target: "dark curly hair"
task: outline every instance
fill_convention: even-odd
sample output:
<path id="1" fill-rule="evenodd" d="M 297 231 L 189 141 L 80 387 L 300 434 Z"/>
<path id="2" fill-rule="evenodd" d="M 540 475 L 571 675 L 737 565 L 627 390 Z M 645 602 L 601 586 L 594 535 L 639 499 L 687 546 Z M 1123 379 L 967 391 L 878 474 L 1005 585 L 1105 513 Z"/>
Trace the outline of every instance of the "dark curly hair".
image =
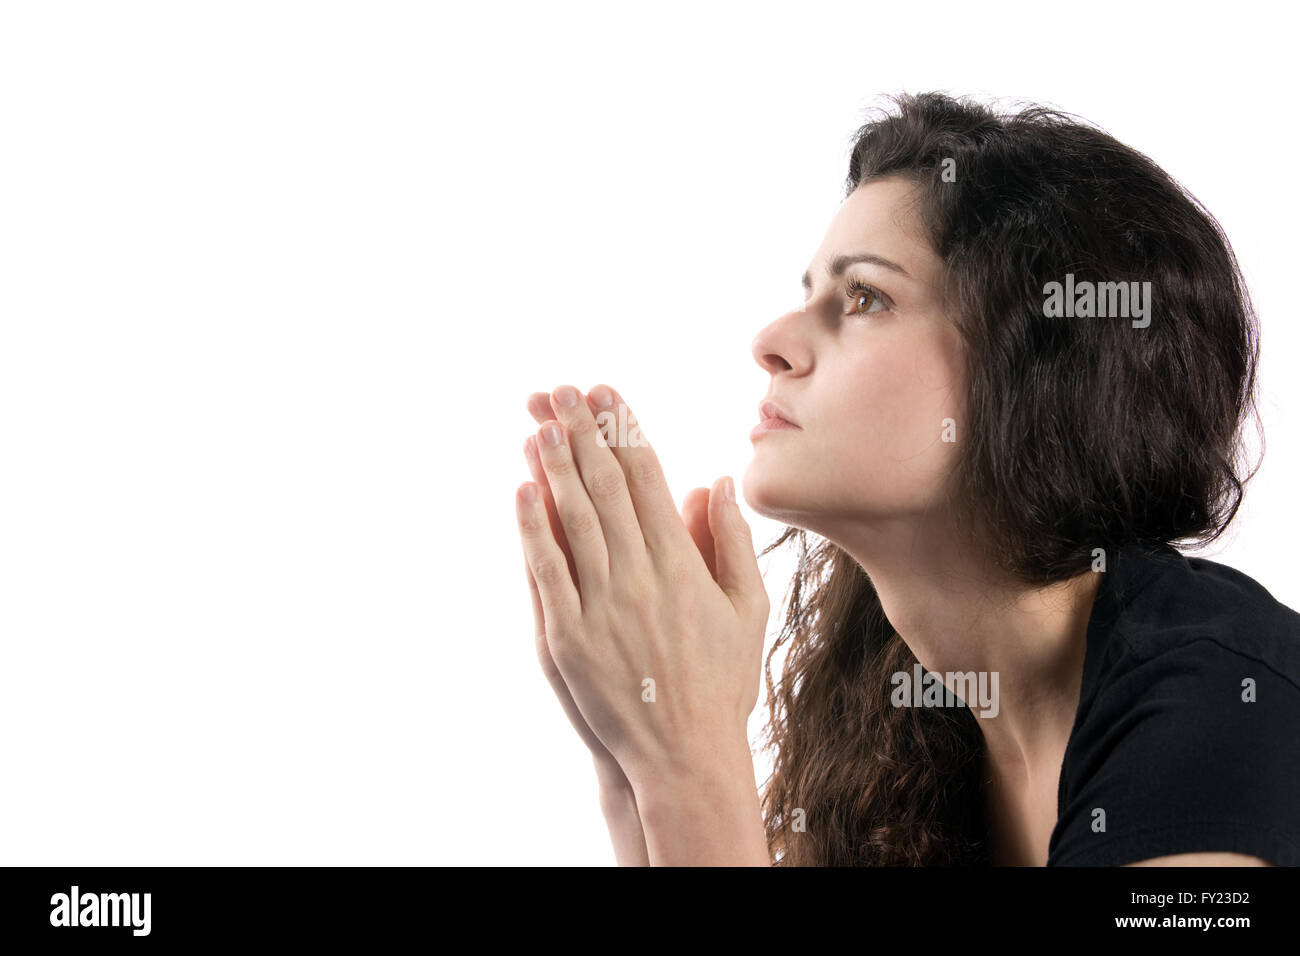
<path id="1" fill-rule="evenodd" d="M 890 97 L 893 106 L 858 129 L 852 147 L 845 196 L 867 181 L 900 176 L 915 184 L 917 209 L 944 269 L 947 312 L 964 340 L 969 385 L 963 443 L 952 486 L 982 553 L 1003 572 L 1033 587 L 1063 581 L 1090 569 L 1094 548 L 1203 544 L 1218 538 L 1237 512 L 1246 480 L 1241 426 L 1255 411 L 1259 329 L 1239 267 L 1221 226 L 1195 198 L 1147 157 L 1075 116 L 1036 105 L 1007 115 L 970 100 L 931 93 Z M 775 760 L 762 799 L 770 853 L 777 865 L 977 865 L 989 863 L 981 782 L 983 739 L 967 708 L 897 708 L 889 705 L 890 674 L 911 670 L 917 659 L 888 622 L 870 578 L 842 548 L 789 526 L 762 554 L 797 537 L 800 553 L 781 632 L 767 659 L 768 743 Z M 1081 282 L 1150 281 L 1152 290 L 1150 324 L 1140 328 L 1124 319 L 1053 319 L 1044 316 L 1045 285 L 1069 274 Z M 773 658 L 786 649 L 780 683 L 772 682 Z"/>

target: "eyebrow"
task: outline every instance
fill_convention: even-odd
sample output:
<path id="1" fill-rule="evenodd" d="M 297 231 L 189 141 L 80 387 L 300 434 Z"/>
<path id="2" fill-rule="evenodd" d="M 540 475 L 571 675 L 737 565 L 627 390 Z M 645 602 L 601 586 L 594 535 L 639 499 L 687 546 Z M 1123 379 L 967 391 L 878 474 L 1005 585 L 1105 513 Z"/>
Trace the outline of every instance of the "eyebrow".
<path id="1" fill-rule="evenodd" d="M 827 268 L 826 273 L 829 278 L 836 278 L 842 275 L 849 266 L 858 263 L 871 263 L 891 270 L 907 278 L 912 278 L 907 271 L 897 264 L 883 257 L 868 253 L 840 255 L 831 260 Z M 803 274 L 801 281 L 803 288 L 807 291 L 811 291 L 812 283 L 810 271 Z"/>

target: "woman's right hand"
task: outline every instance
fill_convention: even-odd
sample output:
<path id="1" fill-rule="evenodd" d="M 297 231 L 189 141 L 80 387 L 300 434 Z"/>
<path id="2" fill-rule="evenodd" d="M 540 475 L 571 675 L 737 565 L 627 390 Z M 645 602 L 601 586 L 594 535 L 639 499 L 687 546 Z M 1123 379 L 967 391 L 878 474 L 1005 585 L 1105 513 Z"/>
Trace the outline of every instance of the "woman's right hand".
<path id="1" fill-rule="evenodd" d="M 534 614 L 536 651 L 544 674 L 572 725 L 593 756 L 603 792 L 607 786 L 612 788 L 625 787 L 630 792 L 631 786 L 618 763 L 593 732 L 582 715 L 550 654 L 542 605 L 538 588 L 531 570 L 526 563 L 526 572 L 531 594 Z M 538 484 L 554 534 L 564 554 L 575 582 L 577 578 L 573 557 L 557 512 L 553 496 L 537 451 L 536 434 L 525 441 L 524 450 L 533 481 Z M 540 392 L 531 394 L 527 408 L 540 425 L 555 417 L 547 393 Z"/>
<path id="2" fill-rule="evenodd" d="M 632 786 L 621 766 L 588 725 L 551 656 L 547 639 L 543 607 L 535 579 L 526 562 L 526 571 L 534 609 L 536 651 L 543 671 L 572 725 L 592 754 L 599 783 L 601 808 L 610 832 L 617 863 L 621 866 L 650 866 L 648 850 Z M 708 524 L 709 488 L 695 488 L 688 493 L 683 504 L 682 517 L 710 572 L 716 578 L 716 563 L 713 537 Z M 555 538 L 563 553 L 576 586 L 578 578 L 575 563 L 560 520 L 546 474 L 539 458 L 536 433 L 527 439 L 524 449 L 533 481 L 538 485 Z M 548 393 L 536 392 L 529 397 L 527 408 L 539 425 L 558 418 Z"/>
<path id="3" fill-rule="evenodd" d="M 618 800 L 632 792 L 631 784 L 613 756 L 594 733 L 582 715 L 550 654 L 546 636 L 546 627 L 539 592 L 531 570 L 525 565 L 534 609 L 536 651 L 544 674 L 551 685 L 572 725 L 593 755 L 603 795 Z M 716 577 L 714 543 L 708 522 L 709 488 L 696 488 L 687 494 L 683 506 L 682 517 L 709 570 Z M 577 575 L 573 557 L 558 514 L 548 480 L 539 458 L 535 433 L 526 440 L 524 449 L 533 481 L 539 486 L 553 532 L 568 563 L 576 587 Z M 534 392 L 529 398 L 527 408 L 539 425 L 558 417 L 547 392 Z"/>

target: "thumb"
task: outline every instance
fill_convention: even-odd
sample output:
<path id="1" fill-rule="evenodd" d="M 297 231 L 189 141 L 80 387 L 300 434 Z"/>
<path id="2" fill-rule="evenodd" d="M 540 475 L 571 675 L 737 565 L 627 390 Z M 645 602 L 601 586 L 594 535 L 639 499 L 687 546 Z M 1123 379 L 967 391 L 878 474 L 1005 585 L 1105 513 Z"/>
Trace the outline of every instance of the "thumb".
<path id="1" fill-rule="evenodd" d="M 682 518 L 695 544 L 709 571 L 711 577 L 716 581 L 717 577 L 714 542 L 709 524 L 709 510 L 710 492 L 708 488 L 698 487 L 688 492 L 684 500 L 682 511 Z"/>
<path id="2" fill-rule="evenodd" d="M 767 606 L 767 596 L 754 552 L 751 531 L 735 500 L 734 483 L 729 476 L 716 482 L 711 490 L 708 513 L 709 526 L 715 543 L 716 580 L 738 611 L 756 614 Z"/>

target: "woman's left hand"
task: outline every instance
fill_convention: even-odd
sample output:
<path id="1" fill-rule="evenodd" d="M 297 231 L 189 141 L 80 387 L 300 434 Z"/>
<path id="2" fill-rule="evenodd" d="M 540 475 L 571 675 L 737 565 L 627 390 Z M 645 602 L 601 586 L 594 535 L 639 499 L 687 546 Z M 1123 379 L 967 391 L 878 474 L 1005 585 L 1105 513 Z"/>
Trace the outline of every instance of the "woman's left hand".
<path id="1" fill-rule="evenodd" d="M 619 763 L 634 787 L 655 780 L 704 774 L 749 761 L 747 721 L 757 702 L 769 602 L 753 549 L 751 533 L 738 508 L 730 478 L 715 483 L 709 495 L 708 524 L 713 540 L 714 562 L 711 570 L 676 508 L 657 457 L 614 392 L 600 385 L 583 401 L 577 390 L 564 386 L 552 395 L 557 419 L 539 429 L 537 446 L 578 576 L 576 586 L 535 484 L 527 481 L 516 494 L 516 508 L 525 556 L 541 595 L 550 654 L 588 725 Z"/>

